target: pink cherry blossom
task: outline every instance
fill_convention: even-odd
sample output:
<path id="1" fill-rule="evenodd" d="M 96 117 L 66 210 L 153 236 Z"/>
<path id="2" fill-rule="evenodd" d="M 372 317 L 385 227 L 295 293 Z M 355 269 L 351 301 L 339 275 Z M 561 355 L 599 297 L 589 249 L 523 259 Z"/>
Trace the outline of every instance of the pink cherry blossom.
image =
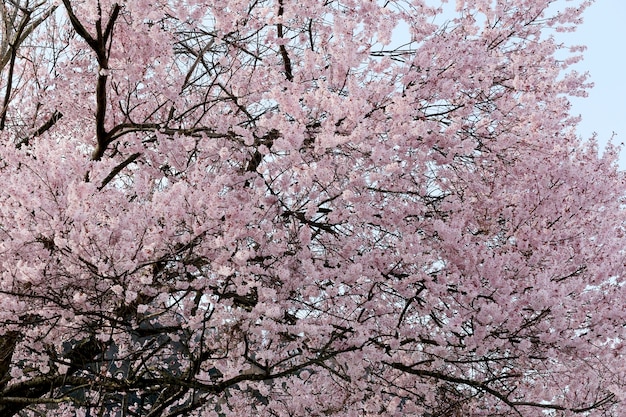
<path id="1" fill-rule="evenodd" d="M 589 2 L 581 1 L 557 11 L 548 0 L 457 1 L 454 16 L 422 0 L 369 1 L 262 0 L 54 1 L 6 0 L 0 7 L 0 304 L 0 416 L 380 416 L 620 416 L 625 395 L 624 174 L 616 169 L 617 147 L 599 151 L 595 138 L 579 139 L 568 98 L 587 94 L 586 76 L 570 70 L 583 48 L 556 44 L 552 33 L 575 28 Z"/>

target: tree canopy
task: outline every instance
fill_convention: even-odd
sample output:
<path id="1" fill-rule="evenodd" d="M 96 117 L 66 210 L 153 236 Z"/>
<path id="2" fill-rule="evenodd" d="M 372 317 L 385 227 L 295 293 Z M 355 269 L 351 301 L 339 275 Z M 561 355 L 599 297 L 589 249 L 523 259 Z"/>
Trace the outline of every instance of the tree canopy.
<path id="1" fill-rule="evenodd" d="M 586 94 L 586 77 L 569 69 L 582 51 L 555 42 L 554 31 L 573 30 L 590 1 L 556 9 L 549 0 L 458 0 L 454 16 L 425 0 L 154 0 L 4 0 L 0 11 L 0 416 L 326 416 L 619 416 L 625 387 L 624 360 L 624 175 L 616 167 L 617 149 L 609 147 L 600 155 L 594 139 L 579 139 L 568 98 Z"/>

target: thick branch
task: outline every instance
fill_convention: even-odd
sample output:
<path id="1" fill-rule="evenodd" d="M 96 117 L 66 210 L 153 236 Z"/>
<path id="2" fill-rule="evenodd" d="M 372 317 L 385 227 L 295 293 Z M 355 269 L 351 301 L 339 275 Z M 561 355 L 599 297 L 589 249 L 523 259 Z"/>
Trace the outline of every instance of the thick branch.
<path id="1" fill-rule="evenodd" d="M 3 42 L 0 46 L 0 71 L 8 64 L 12 56 L 12 52 L 10 47 L 11 43 L 18 46 L 22 44 L 27 37 L 42 23 L 56 10 L 57 6 L 53 5 L 43 12 L 38 17 L 33 20 L 28 20 L 32 22 L 21 32 L 21 36 L 12 36 L 9 27 L 12 26 L 8 23 L 14 23 L 17 18 L 18 9 L 28 15 L 28 19 L 30 19 L 32 16 L 36 7 L 40 6 L 42 4 L 38 4 L 31 10 L 29 10 L 15 6 L 15 12 L 10 16 L 8 15 L 7 4 L 0 2 L 0 19 L 2 19 L 4 25 Z M 13 37 L 13 42 L 10 41 Z"/>
<path id="2" fill-rule="evenodd" d="M 285 46 L 283 43 L 284 36 L 283 27 L 282 23 L 277 23 L 277 33 L 278 37 L 281 41 L 279 48 L 283 62 L 284 67 L 285 71 L 285 75 L 288 81 L 293 81 L 292 63 L 288 54 Z M 284 13 L 283 0 L 279 0 L 279 5 L 278 16 L 282 17 Z"/>
<path id="3" fill-rule="evenodd" d="M 64 115 L 58 111 L 55 111 L 46 122 L 35 131 L 32 135 L 23 138 L 15 145 L 19 149 L 24 145 L 28 145 L 32 139 L 41 135 L 47 131 L 55 125 Z"/>
<path id="4" fill-rule="evenodd" d="M 509 399 L 507 395 L 491 387 L 485 382 L 451 376 L 436 372 L 423 369 L 416 369 L 412 366 L 405 365 L 398 362 L 388 363 L 390 362 L 383 362 L 384 364 L 401 371 L 410 374 L 468 386 L 479 390 L 489 394 L 501 401 L 521 415 L 517 409 L 519 407 L 527 407 L 540 408 L 548 410 L 567 411 L 578 413 L 585 413 L 593 409 L 595 409 L 607 404 L 614 400 L 614 394 L 609 394 L 588 406 L 579 408 L 572 408 L 556 404 L 549 404 L 525 401 L 514 401 Z"/>
<path id="5" fill-rule="evenodd" d="M 92 154 L 92 160 L 100 160 L 111 141 L 111 134 L 107 132 L 105 127 L 107 100 L 108 60 L 109 52 L 107 46 L 110 42 L 112 38 L 113 27 L 120 11 L 120 5 L 114 4 L 105 29 L 103 34 L 101 24 L 101 19 L 96 20 L 96 40 L 91 36 L 79 20 L 74 13 L 69 0 L 62 0 L 65 6 L 72 25 L 78 35 L 82 37 L 96 54 L 99 67 L 98 77 L 96 87 L 96 109 L 95 113 L 96 123 L 96 146 Z"/>
<path id="6" fill-rule="evenodd" d="M 142 153 L 134 153 L 125 160 L 116 166 L 102 182 L 98 189 L 99 191 L 103 189 L 113 178 L 127 166 L 131 163 L 135 161 Z"/>
<path id="7" fill-rule="evenodd" d="M 221 138 L 232 137 L 236 136 L 233 132 L 221 133 L 214 132 L 214 129 L 206 127 L 198 127 L 186 129 L 182 128 L 172 128 L 155 123 L 123 123 L 116 126 L 108 132 L 111 140 L 114 140 L 124 135 L 134 132 L 157 132 L 157 131 L 166 135 L 178 135 L 194 137 Z"/>
<path id="8" fill-rule="evenodd" d="M 7 84 L 4 99 L 0 116 L 0 130 L 4 130 L 6 120 L 6 116 L 10 99 L 13 80 L 13 76 L 19 41 L 30 19 L 31 11 L 26 11 L 24 16 L 16 33 L 14 41 L 10 45 L 10 59 L 9 70 L 7 78 Z"/>
<path id="9" fill-rule="evenodd" d="M 96 41 L 88 32 L 74 13 L 71 4 L 70 0 L 62 0 L 65 7 L 72 26 L 78 35 L 85 40 L 88 44 L 94 51 L 98 51 L 98 45 Z"/>

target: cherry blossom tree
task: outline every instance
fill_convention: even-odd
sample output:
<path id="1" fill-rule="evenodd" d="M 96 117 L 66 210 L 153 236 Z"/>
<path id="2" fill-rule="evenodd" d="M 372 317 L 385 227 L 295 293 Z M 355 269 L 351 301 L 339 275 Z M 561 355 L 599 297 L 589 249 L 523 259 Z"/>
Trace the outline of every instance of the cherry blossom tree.
<path id="1" fill-rule="evenodd" d="M 145 0 L 8 0 L 2 5 L 0 165 L 0 412 L 4 416 L 305 416 L 312 415 L 467 416 L 618 416 L 625 394 L 624 345 L 624 175 L 616 169 L 617 149 L 610 147 L 600 154 L 593 138 L 583 142 L 576 134 L 577 119 L 569 113 L 568 96 L 585 95 L 585 76 L 569 70 L 582 50 L 557 44 L 553 32 L 574 29 L 589 1 L 555 9 L 549 0 L 458 0 L 453 16 L 427 1 Z M 407 43 L 397 46 L 400 31 Z"/>

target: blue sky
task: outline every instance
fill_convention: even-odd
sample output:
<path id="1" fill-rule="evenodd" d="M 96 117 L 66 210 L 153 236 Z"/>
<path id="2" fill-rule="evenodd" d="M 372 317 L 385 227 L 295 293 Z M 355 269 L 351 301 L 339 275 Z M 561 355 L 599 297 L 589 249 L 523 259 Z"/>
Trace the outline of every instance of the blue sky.
<path id="1" fill-rule="evenodd" d="M 613 140 L 615 144 L 626 143 L 626 0 L 598 0 L 585 12 L 583 24 L 576 32 L 560 35 L 559 39 L 568 44 L 584 44 L 588 48 L 584 53 L 585 59 L 575 67 L 581 72 L 588 71 L 595 86 L 590 90 L 588 98 L 573 99 L 572 113 L 581 115 L 583 119 L 578 132 L 583 138 L 587 138 L 596 131 L 600 143 L 606 143 L 614 132 L 616 135 Z M 626 148 L 621 155 L 621 167 L 626 170 Z"/>

